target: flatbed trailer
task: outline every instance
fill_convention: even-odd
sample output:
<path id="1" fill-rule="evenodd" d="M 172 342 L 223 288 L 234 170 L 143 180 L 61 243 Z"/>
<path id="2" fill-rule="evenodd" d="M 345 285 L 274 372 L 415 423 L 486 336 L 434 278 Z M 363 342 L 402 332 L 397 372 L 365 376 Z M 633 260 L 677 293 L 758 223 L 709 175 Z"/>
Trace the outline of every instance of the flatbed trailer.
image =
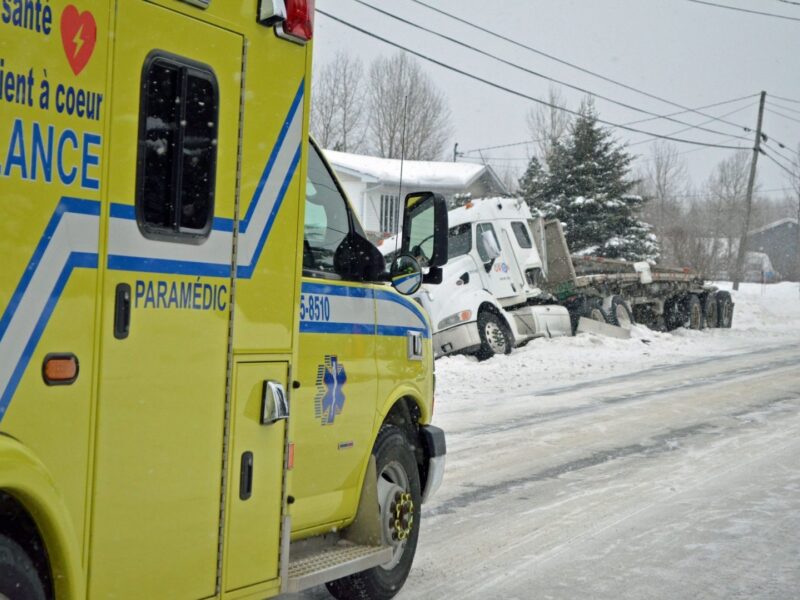
<path id="1" fill-rule="evenodd" d="M 700 273 L 691 269 L 654 266 L 646 262 L 636 262 L 592 256 L 570 254 L 560 222 L 553 220 L 545 222 L 540 220 L 531 223 L 541 254 L 545 271 L 540 288 L 569 310 L 574 330 L 581 316 L 615 325 L 626 327 L 635 322 L 642 323 L 654 329 L 669 331 L 683 326 L 694 329 L 731 327 L 734 305 L 730 294 L 708 283 Z"/>

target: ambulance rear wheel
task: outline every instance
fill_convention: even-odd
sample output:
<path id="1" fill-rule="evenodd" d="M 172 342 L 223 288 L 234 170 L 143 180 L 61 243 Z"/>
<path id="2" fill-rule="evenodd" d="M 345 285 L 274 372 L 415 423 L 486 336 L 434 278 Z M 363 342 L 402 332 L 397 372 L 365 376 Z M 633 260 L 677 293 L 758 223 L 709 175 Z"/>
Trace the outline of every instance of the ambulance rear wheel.
<path id="1" fill-rule="evenodd" d="M 46 600 L 44 586 L 33 562 L 23 549 L 12 539 L 0 533 L 0 598 L 7 598 L 11 600 Z"/>
<path id="2" fill-rule="evenodd" d="M 367 599 L 372 600 L 390 600 L 400 591 L 410 571 L 418 541 L 421 500 L 421 488 L 416 460 L 410 442 L 405 434 L 394 425 L 384 425 L 381 429 L 372 452 L 375 458 L 378 477 L 377 486 L 383 544 L 391 547 L 393 552 L 391 560 L 380 566 L 327 583 L 328 591 L 339 600 Z"/>
<path id="3" fill-rule="evenodd" d="M 496 314 L 488 310 L 483 310 L 479 314 L 477 321 L 481 343 L 480 347 L 474 355 L 480 360 L 486 360 L 497 354 L 509 354 L 512 350 L 512 343 L 510 333 L 505 324 Z"/>

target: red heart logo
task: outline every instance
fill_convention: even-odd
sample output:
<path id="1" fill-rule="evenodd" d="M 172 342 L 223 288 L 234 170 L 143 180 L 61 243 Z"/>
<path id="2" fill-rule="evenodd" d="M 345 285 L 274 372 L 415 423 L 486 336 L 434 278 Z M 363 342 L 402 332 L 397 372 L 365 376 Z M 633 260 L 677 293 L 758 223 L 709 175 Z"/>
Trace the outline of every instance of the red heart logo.
<path id="1" fill-rule="evenodd" d="M 91 12 L 87 11 L 80 13 L 74 5 L 67 5 L 64 10 L 61 17 L 61 34 L 62 42 L 67 59 L 75 75 L 79 74 L 88 63 L 92 55 L 96 42 L 97 33 L 96 22 Z"/>

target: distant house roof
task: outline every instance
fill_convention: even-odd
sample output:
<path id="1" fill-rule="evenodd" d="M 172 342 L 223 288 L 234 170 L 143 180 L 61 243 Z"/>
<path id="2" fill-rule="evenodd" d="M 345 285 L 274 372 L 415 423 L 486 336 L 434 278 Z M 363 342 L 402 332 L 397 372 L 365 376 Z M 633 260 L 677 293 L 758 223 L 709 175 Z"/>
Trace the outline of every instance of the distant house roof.
<path id="1" fill-rule="evenodd" d="M 501 189 L 505 188 L 491 167 L 473 163 L 418 161 L 405 160 L 402 165 L 403 186 L 411 187 L 430 186 L 440 188 L 467 188 L 483 175 L 488 174 Z M 388 159 L 328 150 L 324 150 L 326 157 L 337 171 L 344 172 L 370 183 L 378 182 L 392 184 L 400 183 L 401 163 L 400 159 Z"/>
<path id="2" fill-rule="evenodd" d="M 796 225 L 798 222 L 798 220 L 794 218 L 785 218 L 781 219 L 749 232 L 748 235 L 755 235 L 780 226 L 791 223 Z"/>

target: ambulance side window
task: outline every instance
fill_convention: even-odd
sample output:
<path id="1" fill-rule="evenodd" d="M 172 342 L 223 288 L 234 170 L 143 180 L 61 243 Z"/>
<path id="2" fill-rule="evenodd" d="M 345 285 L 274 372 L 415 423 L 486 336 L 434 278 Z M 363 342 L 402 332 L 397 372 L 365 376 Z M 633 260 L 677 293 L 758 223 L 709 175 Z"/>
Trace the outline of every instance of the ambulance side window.
<path id="1" fill-rule="evenodd" d="M 210 67 L 169 55 L 151 54 L 145 62 L 141 85 L 142 95 L 141 104 L 136 201 L 136 215 L 140 230 L 147 238 L 194 243 L 200 243 L 209 236 L 213 222 L 218 120 L 218 88 L 216 79 Z"/>
<path id="2" fill-rule="evenodd" d="M 305 271 L 316 272 L 311 274 L 336 277 L 337 273 L 334 264 L 334 255 L 351 230 L 351 218 L 346 202 L 314 145 L 309 143 L 308 148 L 308 166 L 306 188 L 303 267 Z"/>

